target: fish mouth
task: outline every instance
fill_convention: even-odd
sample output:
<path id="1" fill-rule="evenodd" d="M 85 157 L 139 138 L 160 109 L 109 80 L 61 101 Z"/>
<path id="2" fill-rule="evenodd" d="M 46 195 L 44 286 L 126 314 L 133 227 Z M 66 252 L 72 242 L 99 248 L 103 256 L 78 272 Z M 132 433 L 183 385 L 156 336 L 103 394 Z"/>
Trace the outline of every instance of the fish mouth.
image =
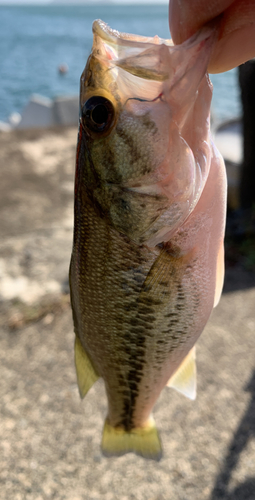
<path id="1" fill-rule="evenodd" d="M 94 37 L 92 52 L 96 59 L 110 68 L 116 67 L 120 68 L 126 72 L 145 80 L 153 80 L 157 82 L 163 82 L 168 79 L 173 77 L 178 79 L 180 77 L 173 70 L 172 66 L 178 67 L 179 59 L 182 58 L 183 51 L 187 53 L 187 59 L 193 59 L 198 47 L 208 44 L 208 40 L 211 40 L 208 45 L 212 45 L 213 40 L 212 33 L 215 29 L 210 26 L 199 31 L 192 37 L 180 46 L 175 46 L 171 39 L 163 39 L 156 35 L 153 37 L 149 37 L 120 32 L 111 28 L 103 21 L 99 19 L 94 21 L 92 29 Z"/>
<path id="2" fill-rule="evenodd" d="M 94 40 L 92 53 L 105 64 L 123 69 L 126 72 L 145 80 L 164 81 L 169 77 L 169 73 L 166 69 L 165 61 L 166 57 L 167 47 L 173 47 L 173 43 L 171 39 L 163 39 L 157 36 L 149 37 L 124 33 L 118 31 L 110 28 L 106 23 L 101 20 L 96 20 L 93 24 L 93 28 Z"/>
<path id="3" fill-rule="evenodd" d="M 81 77 L 81 88 L 80 101 L 81 109 L 90 97 L 102 95 L 112 102 L 116 112 L 116 116 L 129 104 L 131 99 L 145 102 L 153 101 L 162 95 L 162 84 L 169 79 L 171 70 L 168 65 L 169 49 L 173 47 L 172 40 L 163 40 L 157 36 L 149 37 L 122 33 L 109 27 L 103 20 L 96 20 L 93 24 L 93 43 L 92 50 L 85 69 Z"/>

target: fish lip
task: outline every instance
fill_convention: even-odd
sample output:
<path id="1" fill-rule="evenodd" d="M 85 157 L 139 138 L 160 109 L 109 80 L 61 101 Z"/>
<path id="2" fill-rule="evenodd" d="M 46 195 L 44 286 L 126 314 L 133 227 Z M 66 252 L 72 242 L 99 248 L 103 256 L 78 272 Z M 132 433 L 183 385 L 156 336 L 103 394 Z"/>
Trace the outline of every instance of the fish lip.
<path id="1" fill-rule="evenodd" d="M 136 46 L 144 49 L 145 48 L 150 46 L 161 45 L 163 44 L 177 51 L 182 50 L 186 45 L 190 47 L 210 37 L 214 30 L 216 38 L 218 35 L 219 29 L 217 24 L 213 21 L 209 23 L 180 45 L 175 45 L 171 39 L 164 39 L 157 36 L 152 37 L 148 37 L 140 35 L 135 35 L 119 31 L 111 28 L 108 24 L 100 19 L 98 19 L 93 22 L 92 28 L 93 34 L 99 36 L 104 41 L 114 45 Z"/>
<path id="2" fill-rule="evenodd" d="M 153 37 L 148 37 L 140 35 L 135 35 L 118 31 L 109 27 L 107 23 L 106 23 L 100 19 L 98 19 L 93 22 L 92 29 L 94 35 L 98 35 L 102 40 L 115 45 L 135 45 L 136 47 L 141 46 L 142 49 L 144 46 L 164 44 L 169 46 L 173 46 L 173 43 L 171 39 L 163 39 L 157 36 Z"/>

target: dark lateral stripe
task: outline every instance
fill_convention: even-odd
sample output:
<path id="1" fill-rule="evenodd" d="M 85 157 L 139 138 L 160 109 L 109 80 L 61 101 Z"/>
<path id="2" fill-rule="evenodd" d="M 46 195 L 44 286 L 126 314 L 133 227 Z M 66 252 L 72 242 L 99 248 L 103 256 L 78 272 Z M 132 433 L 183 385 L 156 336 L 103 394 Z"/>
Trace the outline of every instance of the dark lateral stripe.
<path id="1" fill-rule="evenodd" d="M 129 359 L 128 364 L 130 367 L 125 380 L 125 396 L 123 402 L 123 410 L 121 415 L 121 419 L 119 423 L 126 431 L 130 431 L 134 426 L 134 415 L 137 399 L 139 395 L 139 386 L 143 377 L 144 367 L 146 360 L 146 343 L 149 337 L 151 339 L 151 333 L 154 329 L 153 323 L 156 321 L 155 311 L 153 305 L 153 300 L 149 300 L 149 305 L 145 304 L 147 300 L 142 300 L 136 303 L 137 314 L 128 320 L 128 337 L 123 340 L 123 348 Z M 126 391 L 126 390 L 128 386 L 129 392 L 129 398 Z M 144 297 L 141 299 L 145 299 L 148 297 Z"/>

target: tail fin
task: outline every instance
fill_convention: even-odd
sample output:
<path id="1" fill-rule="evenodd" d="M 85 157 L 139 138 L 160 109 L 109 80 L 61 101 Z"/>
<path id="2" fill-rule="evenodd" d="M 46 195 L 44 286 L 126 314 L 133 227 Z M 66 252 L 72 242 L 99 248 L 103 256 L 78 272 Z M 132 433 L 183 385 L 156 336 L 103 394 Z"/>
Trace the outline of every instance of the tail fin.
<path id="1" fill-rule="evenodd" d="M 112 427 L 106 419 L 104 427 L 101 446 L 103 454 L 106 456 L 120 456 L 129 452 L 133 452 L 145 458 L 159 461 L 162 456 L 162 448 L 159 436 L 152 417 L 145 427 L 135 428 L 128 432 L 119 427 Z"/>

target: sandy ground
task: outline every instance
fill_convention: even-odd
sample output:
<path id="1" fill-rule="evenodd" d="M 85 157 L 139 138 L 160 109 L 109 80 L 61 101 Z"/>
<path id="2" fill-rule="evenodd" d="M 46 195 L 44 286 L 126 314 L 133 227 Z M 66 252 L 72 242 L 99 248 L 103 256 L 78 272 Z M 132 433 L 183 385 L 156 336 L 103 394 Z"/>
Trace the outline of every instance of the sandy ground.
<path id="1" fill-rule="evenodd" d="M 73 361 L 73 334 L 67 282 L 72 235 L 73 180 L 76 134 L 76 129 L 56 129 L 41 131 L 25 131 L 0 134 L 0 164 L 1 168 L 0 201 L 0 225 L 2 238 L 0 246 L 0 500 L 29 500 L 59 499 L 72 500 L 255 500 L 255 276 L 238 268 L 228 269 L 223 297 L 213 314 L 198 344 L 197 354 L 198 376 L 198 398 L 193 403 L 170 389 L 164 389 L 155 408 L 154 415 L 164 445 L 164 458 L 158 463 L 145 460 L 132 454 L 119 458 L 106 459 L 100 452 L 101 433 L 106 411 L 106 398 L 102 382 L 97 382 L 82 403 L 79 399 Z"/>

